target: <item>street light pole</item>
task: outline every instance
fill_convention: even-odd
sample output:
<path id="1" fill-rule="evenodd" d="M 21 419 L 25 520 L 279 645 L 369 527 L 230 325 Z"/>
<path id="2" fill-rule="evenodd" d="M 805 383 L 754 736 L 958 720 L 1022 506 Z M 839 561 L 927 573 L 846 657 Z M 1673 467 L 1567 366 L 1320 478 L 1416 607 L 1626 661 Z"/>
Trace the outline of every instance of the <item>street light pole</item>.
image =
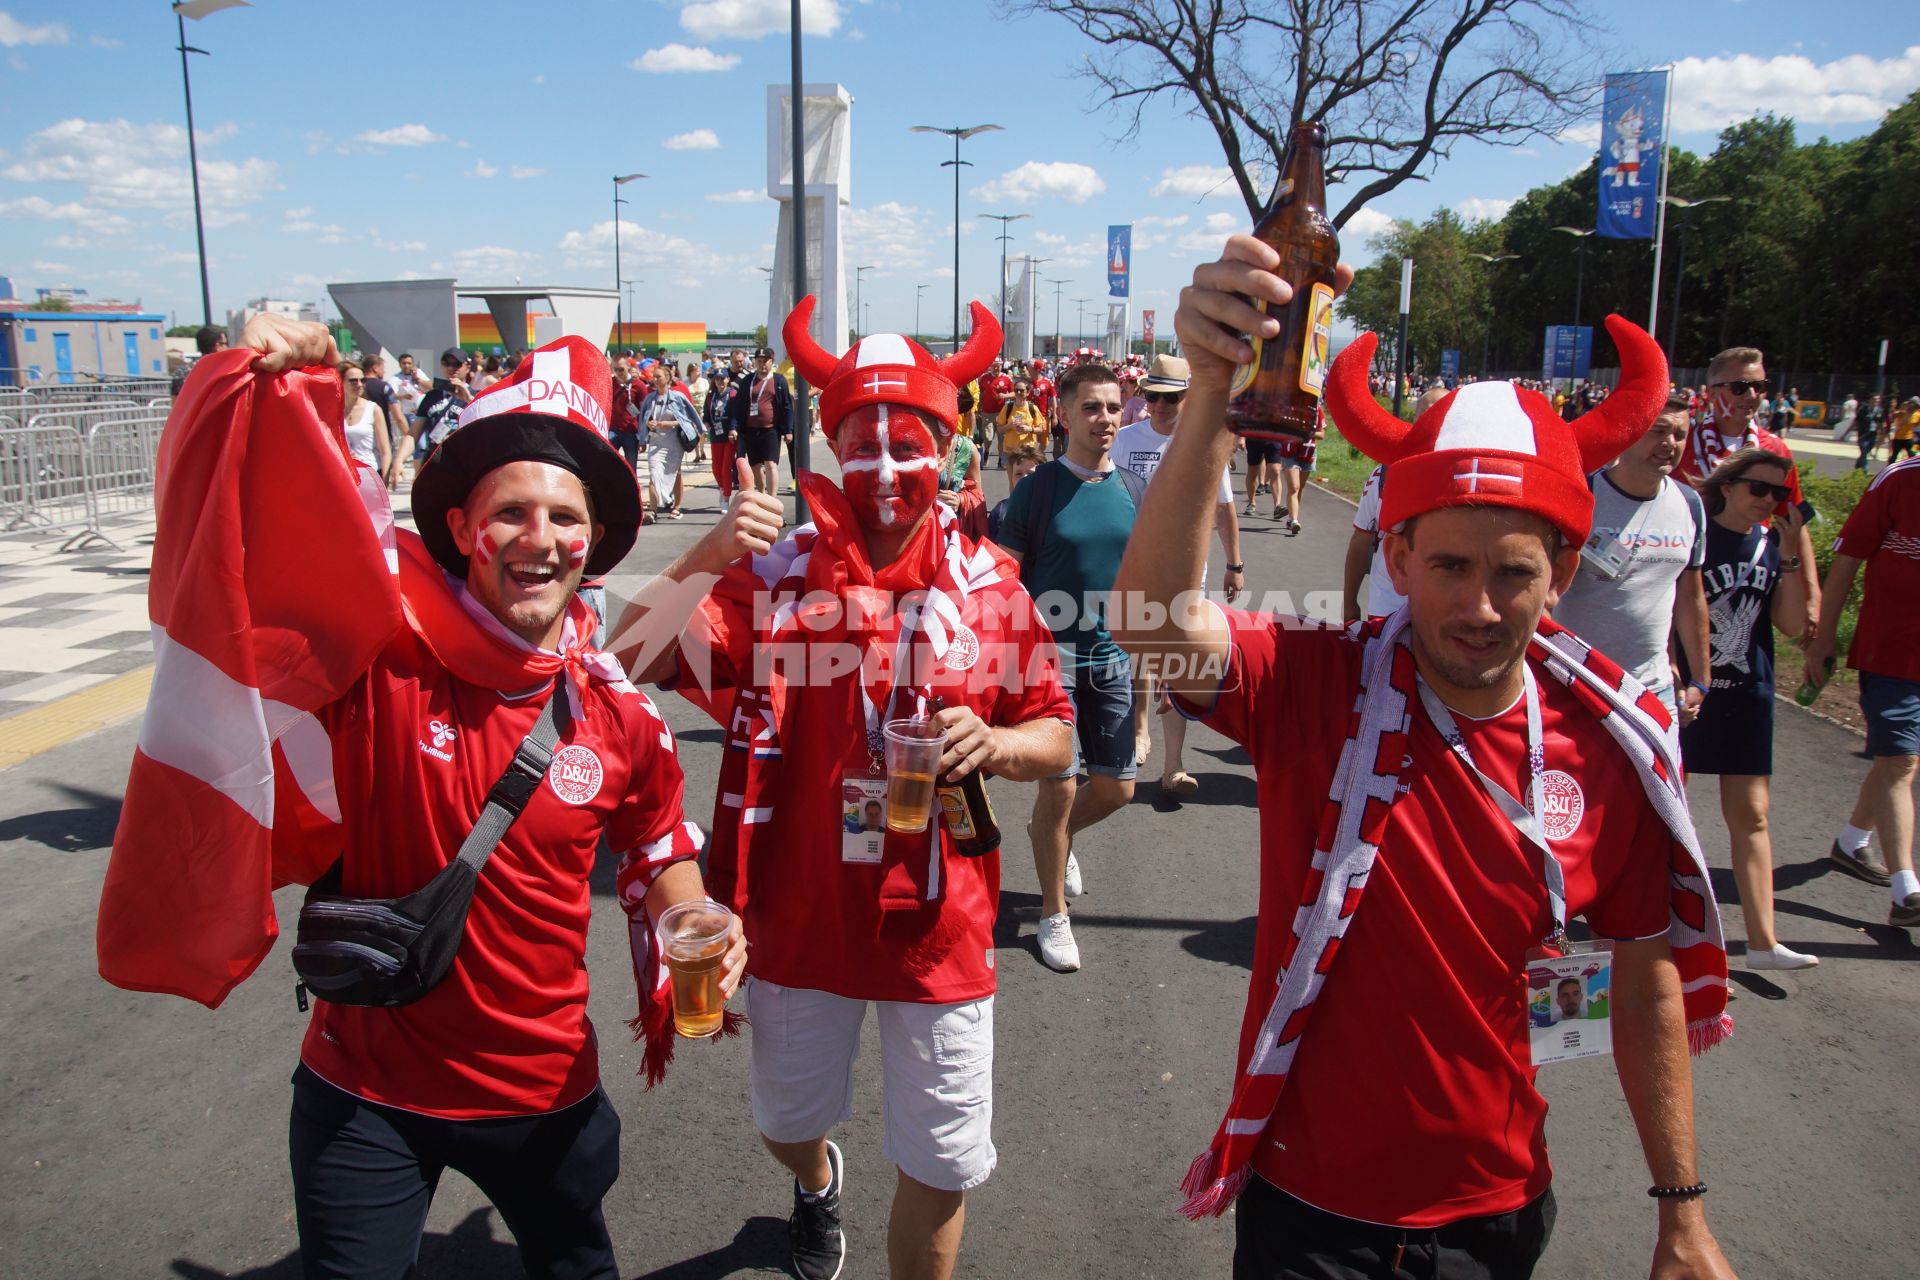
<path id="1" fill-rule="evenodd" d="M 854 315 L 855 342 L 865 331 L 861 309 L 861 292 L 863 273 L 868 270 L 876 269 L 875 263 L 856 267 L 856 299 Z"/>
<path id="2" fill-rule="evenodd" d="M 1031 218 L 1030 214 L 1001 215 L 982 213 L 978 217 L 999 221 L 1002 230 L 996 238 L 1001 242 L 1001 259 L 998 295 L 998 309 L 1002 340 L 1001 353 L 1003 360 L 1006 354 L 1007 304 L 1007 248 L 1010 238 L 1009 224 L 1013 221 Z"/>
<path id="3" fill-rule="evenodd" d="M 1676 222 L 1677 255 L 1676 276 L 1672 300 L 1667 351 L 1670 364 L 1678 360 L 1677 336 L 1683 290 L 1686 249 L 1683 224 Z M 1733 197 L 1717 196 L 1690 199 L 1669 195 L 1663 198 L 1666 204 L 1676 210 L 1682 210 L 1706 204 L 1731 201 Z"/>
<path id="4" fill-rule="evenodd" d="M 194 126 L 189 65 L 189 54 L 211 55 L 207 51 L 187 44 L 184 32 L 184 20 L 190 16 L 197 21 L 221 9 L 243 6 L 247 0 L 176 0 L 172 7 L 176 15 L 178 42 L 182 71 L 198 259 L 203 308 L 203 326 L 211 327 L 212 317 L 202 198 L 197 162 L 197 143 Z"/>
<path id="5" fill-rule="evenodd" d="M 1084 325 L 1085 309 L 1084 304 L 1091 300 L 1091 298 L 1076 298 L 1077 313 L 1078 345 L 1084 347 L 1086 343 L 1085 329 Z"/>
<path id="6" fill-rule="evenodd" d="M 1491 326 L 1494 313 L 1491 274 L 1491 269 L 1503 261 L 1516 260 L 1521 256 L 1516 254 L 1489 254 L 1471 251 L 1467 256 L 1486 262 L 1489 266 L 1489 271 L 1486 324 L 1483 333 L 1483 355 L 1481 367 L 1481 376 L 1483 380 L 1490 376 L 1490 362 L 1489 358 Z"/>
<path id="7" fill-rule="evenodd" d="M 1059 349 L 1063 344 L 1063 335 L 1061 329 L 1061 298 L 1064 288 L 1075 282 L 1068 280 L 1055 280 L 1056 308 L 1055 353 L 1056 357 L 1060 355 Z"/>
<path id="8" fill-rule="evenodd" d="M 619 187 L 637 179 L 647 178 L 648 174 L 636 173 L 613 176 L 613 230 L 615 261 L 616 295 L 616 335 L 622 335 L 624 327 L 624 312 L 619 295 L 620 269 L 620 206 L 626 203 L 619 195 Z"/>
<path id="9" fill-rule="evenodd" d="M 914 338 L 917 344 L 921 341 L 920 326 L 921 304 L 921 298 L 924 291 L 928 286 L 923 283 L 915 285 L 916 291 Z"/>
<path id="10" fill-rule="evenodd" d="M 1583 295 L 1584 263 L 1585 240 L 1595 234 L 1594 230 L 1561 225 L 1551 229 L 1577 237 L 1576 298 L 1573 327 L 1577 330 L 1581 323 Z"/>
<path id="11" fill-rule="evenodd" d="M 942 167 L 954 166 L 954 248 L 953 264 L 954 286 L 953 311 L 953 340 L 955 352 L 960 348 L 959 330 L 961 306 L 960 253 L 960 189 L 961 167 L 971 165 L 960 158 L 960 143 L 967 138 L 989 131 L 1000 131 L 1004 128 L 996 124 L 985 124 L 969 127 L 941 127 L 918 125 L 910 127 L 910 131 L 943 134 L 954 139 L 954 160 L 942 162 Z M 794 0 L 796 11 L 799 0 Z"/>

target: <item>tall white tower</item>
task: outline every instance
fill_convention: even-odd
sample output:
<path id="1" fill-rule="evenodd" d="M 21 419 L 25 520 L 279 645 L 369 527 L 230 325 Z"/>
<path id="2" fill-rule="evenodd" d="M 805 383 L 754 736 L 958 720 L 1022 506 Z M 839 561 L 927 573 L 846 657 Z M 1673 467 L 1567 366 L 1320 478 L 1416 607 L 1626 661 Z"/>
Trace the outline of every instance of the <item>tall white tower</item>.
<path id="1" fill-rule="evenodd" d="M 843 355 L 848 346 L 849 323 L 842 249 L 842 212 L 850 203 L 850 94 L 839 84 L 802 85 L 803 179 L 805 190 L 807 291 L 819 298 L 811 326 L 814 339 L 828 352 Z M 781 85 L 768 88 L 768 196 L 780 204 L 770 291 L 767 335 L 779 361 L 787 358 L 780 328 L 798 299 L 794 296 L 793 243 L 792 107 L 790 86 Z"/>

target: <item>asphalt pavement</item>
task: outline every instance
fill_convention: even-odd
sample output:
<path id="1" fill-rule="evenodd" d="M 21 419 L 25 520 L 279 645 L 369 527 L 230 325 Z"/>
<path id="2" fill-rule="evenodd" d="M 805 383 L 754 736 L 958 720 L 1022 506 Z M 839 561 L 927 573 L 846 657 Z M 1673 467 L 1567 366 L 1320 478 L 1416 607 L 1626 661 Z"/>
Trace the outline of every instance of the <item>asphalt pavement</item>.
<path id="1" fill-rule="evenodd" d="M 0 1024 L 6 1036 L 0 1059 L 0 1277 L 282 1278 L 300 1274 L 285 1152 L 289 1081 L 305 1019 L 296 1012 L 286 938 L 220 1010 L 108 988 L 94 972 L 93 918 L 138 722 L 127 721 L 0 771 Z M 1039 895 L 1021 830 L 1033 788 L 997 781 L 993 799 L 1008 833 L 999 917 L 995 1135 L 999 1172 L 972 1195 L 958 1273 L 965 1277 L 1225 1277 L 1232 1248 L 1232 1219 L 1193 1225 L 1177 1215 L 1179 1179 L 1212 1134 L 1226 1101 L 1256 922 L 1255 787 L 1244 753 L 1199 726 L 1187 744 L 1200 795 L 1175 806 L 1144 780 L 1133 804 L 1075 842 L 1089 891 L 1073 908 L 1085 969 L 1061 976 L 1040 965 L 1033 936 Z M 1749 977 L 1740 968 L 1739 909 L 1723 908 L 1734 951 L 1736 1037 L 1696 1063 L 1696 1101 L 1709 1217 L 1741 1275 L 1756 1278 L 1913 1276 L 1907 1221 L 1918 1191 L 1910 1121 L 1920 1006 L 1914 939 L 1885 925 L 1885 893 L 1827 870 L 1823 855 L 1865 769 L 1852 733 L 1783 705 L 1778 713 L 1774 826 L 1781 939 L 1825 962 L 1805 973 Z M 683 1044 L 667 1082 L 647 1093 L 623 1025 L 635 1004 L 610 862 L 602 861 L 588 951 L 607 1088 L 624 1117 L 622 1177 L 605 1205 L 625 1276 L 685 1280 L 780 1273 L 789 1183 L 759 1145 L 748 1110 L 747 1043 Z M 1560 1219 L 1539 1275 L 1595 1278 L 1646 1275 L 1655 1223 L 1643 1162 L 1609 1062 L 1598 1059 L 1545 1070 Z M 848 1278 L 884 1276 L 884 1227 L 894 1177 L 881 1155 L 879 1069 L 870 1026 L 857 1073 L 856 1118 L 836 1135 L 847 1155 Z M 1243 534 L 1250 591 L 1286 591 L 1305 608 L 1311 592 L 1337 593 L 1351 507 L 1316 490 L 1297 538 L 1260 517 Z M 431 1210 L 421 1274 L 481 1279 L 518 1274 L 516 1253 L 496 1215 L 466 1180 L 449 1173 Z M 711 819 L 720 733 L 679 699 L 659 699 L 679 738 L 691 817 Z M 686 520 L 644 530 L 633 564 L 660 566 L 714 522 L 712 489 L 693 490 Z M 1713 778 L 1693 783 L 1697 822 L 1724 902 L 1734 894 Z M 290 931 L 300 891 L 278 896 L 282 930 Z M 1142 777 L 1159 776 L 1159 746 Z"/>

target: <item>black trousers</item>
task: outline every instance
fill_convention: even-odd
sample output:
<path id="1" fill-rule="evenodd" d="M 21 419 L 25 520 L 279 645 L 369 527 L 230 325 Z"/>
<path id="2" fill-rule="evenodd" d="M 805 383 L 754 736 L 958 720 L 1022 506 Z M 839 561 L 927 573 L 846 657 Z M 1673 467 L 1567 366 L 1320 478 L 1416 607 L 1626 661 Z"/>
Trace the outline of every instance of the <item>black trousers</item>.
<path id="1" fill-rule="evenodd" d="M 293 1076 L 290 1152 L 304 1275 L 310 1278 L 372 1280 L 412 1275 L 430 1202 L 443 1169 L 452 1168 L 471 1179 L 492 1202 L 515 1237 L 528 1276 L 558 1280 L 617 1280 L 618 1272 L 600 1203 L 618 1176 L 620 1121 L 603 1089 L 558 1112 L 521 1118 L 452 1121 L 372 1104 L 336 1088 L 301 1064 Z"/>
<path id="2" fill-rule="evenodd" d="M 1556 1209 L 1551 1188 L 1523 1208 L 1507 1214 L 1468 1219 L 1433 1230 L 1407 1230 L 1352 1220 L 1313 1208 L 1255 1175 L 1237 1202 L 1233 1280 L 1528 1280 L 1551 1235 Z"/>

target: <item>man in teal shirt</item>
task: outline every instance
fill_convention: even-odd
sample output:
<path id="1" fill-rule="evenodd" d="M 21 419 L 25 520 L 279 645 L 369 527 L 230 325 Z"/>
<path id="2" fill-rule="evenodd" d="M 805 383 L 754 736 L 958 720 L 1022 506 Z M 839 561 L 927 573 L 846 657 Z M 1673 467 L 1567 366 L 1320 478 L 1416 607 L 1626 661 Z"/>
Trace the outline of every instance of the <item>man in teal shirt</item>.
<path id="1" fill-rule="evenodd" d="M 1060 652 L 1062 677 L 1075 708 L 1077 760 L 1062 776 L 1041 780 L 1029 830 L 1043 900 L 1038 940 L 1043 961 L 1061 973 L 1077 970 L 1081 963 L 1065 900 L 1082 892 L 1080 868 L 1071 848 L 1072 837 L 1130 802 L 1137 768 L 1133 710 L 1134 683 L 1131 663 L 1109 634 L 1107 599 L 1133 526 L 1144 480 L 1111 462 L 1110 451 L 1121 422 L 1124 395 L 1112 370 L 1101 364 L 1078 364 L 1065 371 L 1056 390 L 1059 413 L 1069 432 L 1066 454 L 1023 479 L 1011 495 L 999 541 L 1022 564 L 1022 580 L 1054 633 Z M 1082 767 L 1090 777 L 1085 788 L 1076 783 Z"/>

